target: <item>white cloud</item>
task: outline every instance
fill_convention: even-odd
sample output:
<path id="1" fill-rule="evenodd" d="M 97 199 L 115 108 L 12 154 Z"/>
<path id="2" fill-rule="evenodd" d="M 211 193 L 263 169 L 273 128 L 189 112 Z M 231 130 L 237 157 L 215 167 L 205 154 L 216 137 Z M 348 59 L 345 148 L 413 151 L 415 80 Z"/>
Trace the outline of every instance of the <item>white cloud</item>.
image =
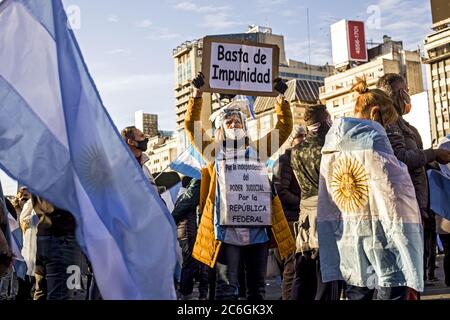
<path id="1" fill-rule="evenodd" d="M 160 40 L 168 39 L 172 39 L 181 37 L 181 35 L 177 33 L 171 32 L 168 28 L 162 27 L 153 27 L 152 30 L 151 34 L 150 34 L 145 38 L 152 40 L 162 39 Z"/>
<path id="2" fill-rule="evenodd" d="M 261 12 L 273 12 L 273 10 L 277 10 L 278 11 L 282 9 L 288 2 L 288 0 L 258 0 L 256 4 L 256 8 Z"/>
<path id="3" fill-rule="evenodd" d="M 127 49 L 123 49 L 120 48 L 116 49 L 109 50 L 105 53 L 112 55 L 120 54 L 123 55 L 127 55 L 131 54 L 131 50 Z"/>
<path id="4" fill-rule="evenodd" d="M 152 21 L 151 21 L 148 19 L 143 19 L 145 20 L 138 21 L 134 23 L 135 26 L 141 28 L 148 28 L 153 25 Z"/>
<path id="5" fill-rule="evenodd" d="M 119 19 L 117 15 L 115 14 L 109 14 L 108 17 L 107 21 L 108 20 L 110 22 L 115 23 L 119 22 Z"/>
<path id="6" fill-rule="evenodd" d="M 211 13 L 220 11 L 229 10 L 230 8 L 231 7 L 225 6 L 221 6 L 217 7 L 211 6 L 199 6 L 196 4 L 192 2 L 188 1 L 185 1 L 178 3 L 175 7 L 176 10 L 192 12 L 201 13 Z"/>
<path id="7" fill-rule="evenodd" d="M 383 34 L 391 36 L 393 40 L 402 40 L 406 49 L 414 50 L 423 45 L 423 39 L 425 35 L 431 32 L 431 11 L 428 1 L 421 2 L 409 0 L 379 0 L 375 5 L 379 7 L 380 11 L 380 29 L 370 28 L 367 29 L 367 38 L 372 39 L 376 42 L 381 42 Z"/>
<path id="8" fill-rule="evenodd" d="M 201 25 L 201 26 L 205 28 L 209 28 L 215 30 L 225 29 L 233 27 L 242 26 L 247 26 L 247 23 L 246 23 L 239 21 L 233 20 L 232 16 L 226 13 L 219 13 L 217 14 L 208 14 L 203 17 L 203 21 Z"/>

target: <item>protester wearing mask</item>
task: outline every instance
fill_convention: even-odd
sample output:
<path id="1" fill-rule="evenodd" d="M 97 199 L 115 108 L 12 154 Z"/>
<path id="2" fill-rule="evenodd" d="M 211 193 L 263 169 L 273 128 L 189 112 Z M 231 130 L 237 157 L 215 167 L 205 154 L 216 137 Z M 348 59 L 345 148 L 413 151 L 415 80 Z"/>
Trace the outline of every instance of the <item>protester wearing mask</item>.
<path id="1" fill-rule="evenodd" d="M 145 175 L 149 180 L 151 184 L 157 192 L 161 193 L 165 191 L 164 187 L 158 188 L 150 171 L 145 164 L 149 159 L 148 155 L 144 152 L 147 150 L 148 140 L 141 131 L 134 126 L 130 126 L 125 128 L 121 131 L 121 135 L 135 157 L 139 164 L 142 168 Z"/>
<path id="2" fill-rule="evenodd" d="M 293 236 L 295 235 L 294 229 L 294 225 L 298 220 L 299 215 L 300 195 L 301 191 L 291 165 L 291 154 L 292 148 L 294 148 L 304 140 L 307 132 L 303 126 L 295 125 L 291 137 L 291 148 L 288 148 L 279 158 L 273 170 L 273 181 L 283 207 L 284 212 Z M 291 300 L 292 285 L 295 273 L 295 254 L 290 255 L 287 259 L 280 259 L 278 249 L 275 253 L 280 269 L 282 276 L 282 282 L 281 286 L 282 290 L 282 300 Z"/>
<path id="3" fill-rule="evenodd" d="M 351 90 L 358 93 L 355 106 L 355 118 L 343 118 L 336 121 L 327 135 L 325 144 L 322 150 L 322 164 L 320 170 L 321 177 L 319 195 L 318 226 L 319 240 L 321 244 L 321 266 L 324 281 L 345 280 L 347 284 L 346 295 L 349 300 L 372 300 L 376 290 L 376 298 L 380 300 L 407 300 L 408 287 L 423 291 L 422 264 L 423 260 L 422 229 L 419 208 L 415 200 L 415 193 L 406 166 L 395 157 L 384 129 L 397 121 L 397 115 L 391 100 L 381 89 L 369 89 L 365 80 L 357 78 L 357 82 Z"/>
<path id="4" fill-rule="evenodd" d="M 429 256 L 430 250 L 435 250 L 435 248 L 429 248 L 429 244 L 434 242 L 431 238 L 436 236 L 434 231 L 435 225 L 434 217 L 429 208 L 429 200 L 428 181 L 426 173 L 426 166 L 435 161 L 444 164 L 450 163 L 450 151 L 442 149 L 431 149 L 423 150 L 423 144 L 419 133 L 416 128 L 408 123 L 402 116 L 408 113 L 411 108 L 411 100 L 409 96 L 406 81 L 401 75 L 397 74 L 389 73 L 380 78 L 376 86 L 384 91 L 392 100 L 396 111 L 398 115 L 397 121 L 386 128 L 387 134 L 395 154 L 398 159 L 407 165 L 415 190 L 422 218 L 424 229 L 424 236 L 425 258 L 424 262 L 425 278 L 427 275 L 427 267 L 425 262 Z M 434 277 L 431 273 L 430 276 Z"/>
<path id="5" fill-rule="evenodd" d="M 321 150 L 325 140 L 325 137 L 331 125 L 331 121 L 330 116 L 324 105 L 315 105 L 306 107 L 304 119 L 307 125 L 307 133 L 306 138 L 292 149 L 291 158 L 291 162 L 292 168 L 301 190 L 300 210 L 296 240 L 295 275 L 292 291 L 292 299 L 300 301 L 324 300 L 326 301 L 339 299 L 339 288 L 337 283 L 323 283 L 321 279 L 319 256 L 319 245 L 316 226 L 318 199 L 319 174 L 321 159 Z"/>
<path id="6" fill-rule="evenodd" d="M 294 250 L 294 243 L 278 197 L 272 191 L 267 173 L 262 164 L 288 137 L 292 129 L 292 115 L 288 102 L 279 96 L 275 107 L 278 117 L 276 128 L 278 136 L 272 132 L 255 143 L 249 140 L 246 130 L 245 115 L 234 103 L 224 108 L 213 116 L 216 127 L 216 140 L 211 139 L 202 128 L 200 120 L 204 77 L 200 73 L 192 82 L 195 88 L 194 97 L 189 100 L 185 122 L 186 134 L 191 142 L 203 156 L 208 164 L 208 169 L 203 171 L 200 194 L 207 196 L 199 201 L 202 215 L 193 254 L 194 258 L 211 267 L 216 267 L 216 300 L 237 300 L 239 291 L 238 274 L 240 260 L 244 258 L 247 286 L 247 300 L 260 300 L 265 298 L 265 274 L 267 262 L 269 235 L 270 228 L 280 250 L 281 257 L 287 257 Z M 257 195 L 260 204 L 264 203 L 262 214 L 266 220 L 259 224 L 251 222 L 242 226 L 230 224 L 232 214 L 230 207 L 237 207 L 244 202 L 233 201 L 226 181 L 232 182 L 236 180 L 227 169 L 238 163 L 251 164 L 252 169 L 248 177 L 250 183 L 261 182 L 261 190 L 254 192 L 243 190 L 240 194 L 246 197 Z M 280 80 L 276 80 L 275 88 L 283 94 L 288 87 Z M 243 212 L 238 210 L 237 215 Z"/>

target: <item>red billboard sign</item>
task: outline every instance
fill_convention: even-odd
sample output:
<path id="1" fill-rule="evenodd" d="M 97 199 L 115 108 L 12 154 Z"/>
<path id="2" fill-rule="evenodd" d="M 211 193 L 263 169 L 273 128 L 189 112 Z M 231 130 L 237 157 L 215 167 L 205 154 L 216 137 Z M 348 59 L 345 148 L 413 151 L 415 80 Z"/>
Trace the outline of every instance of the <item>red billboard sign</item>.
<path id="1" fill-rule="evenodd" d="M 367 51 L 365 39 L 365 35 L 364 22 L 360 21 L 348 21 L 348 27 L 347 25 L 348 34 L 349 56 L 349 60 L 354 61 L 367 61 L 368 59 L 367 55 Z"/>

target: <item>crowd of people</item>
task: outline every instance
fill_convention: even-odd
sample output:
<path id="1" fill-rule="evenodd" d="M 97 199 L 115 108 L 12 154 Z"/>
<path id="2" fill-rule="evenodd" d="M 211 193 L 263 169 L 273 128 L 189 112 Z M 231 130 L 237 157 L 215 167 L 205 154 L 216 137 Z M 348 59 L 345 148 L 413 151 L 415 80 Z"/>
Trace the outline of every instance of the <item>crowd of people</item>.
<path id="1" fill-rule="evenodd" d="M 212 125 L 202 122 L 204 76 L 200 73 L 192 82 L 194 90 L 187 107 L 185 127 L 187 137 L 206 162 L 199 179 L 185 176 L 172 213 L 181 250 L 181 270 L 174 281 L 180 299 L 219 300 L 265 300 L 266 280 L 269 250 L 273 250 L 281 272 L 281 299 L 302 301 L 419 299 L 425 280 L 435 281 L 435 257 L 437 232 L 444 249 L 445 284 L 450 287 L 450 221 L 430 209 L 427 170 L 439 170 L 438 164 L 450 164 L 450 151 L 439 149 L 423 149 L 420 133 L 402 117 L 412 108 L 406 81 L 399 74 L 388 74 L 379 79 L 377 89 L 369 89 L 364 79 L 357 79 L 353 89 L 356 97 L 353 117 L 340 119 L 333 122 L 325 106 L 319 104 L 306 107 L 304 117 L 305 127 L 294 125 L 290 105 L 284 96 L 288 86 L 282 79 L 275 79 L 274 89 L 280 94 L 275 100 L 276 124 L 272 131 L 255 141 L 250 141 L 245 110 L 232 101 L 209 118 L 215 129 L 213 137 L 203 129 Z M 21 187 L 12 202 L 3 196 L 0 214 L 0 299 L 102 299 L 95 281 L 95 274 L 76 239 L 76 221 L 70 213 L 29 192 L 26 187 Z M 126 127 L 120 134 L 158 194 L 162 191 L 145 165 L 148 140 L 137 127 Z M 288 145 L 278 159 L 270 176 L 266 163 L 284 145 Z M 377 277 L 373 286 L 366 271 L 371 267 Z M 14 253 L 14 241 L 19 237 L 22 249 Z M 18 234 L 14 235 L 13 224 L 18 224 Z M 198 281 L 198 297 L 193 288 Z M 23 261 L 15 259 L 20 253 Z"/>

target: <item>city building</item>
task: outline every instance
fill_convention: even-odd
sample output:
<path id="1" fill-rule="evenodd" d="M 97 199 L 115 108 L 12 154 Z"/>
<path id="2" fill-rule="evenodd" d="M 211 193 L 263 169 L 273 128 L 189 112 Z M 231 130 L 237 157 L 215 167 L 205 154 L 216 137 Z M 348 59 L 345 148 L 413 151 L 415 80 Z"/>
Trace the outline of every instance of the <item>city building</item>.
<path id="1" fill-rule="evenodd" d="M 176 128 L 179 138 L 179 152 L 182 152 L 188 144 L 184 131 L 184 121 L 187 108 L 187 104 L 192 92 L 192 88 L 189 82 L 201 71 L 202 53 L 202 39 L 192 41 L 187 41 L 182 44 L 173 50 L 175 74 L 176 123 Z M 280 58 L 279 73 L 280 77 L 289 80 L 293 79 L 323 81 L 325 77 L 333 73 L 334 69 L 331 65 L 317 66 L 308 64 L 286 58 L 284 42 L 284 36 L 273 34 L 271 28 L 256 26 L 250 26 L 248 31 L 244 33 L 221 35 L 221 37 L 245 40 L 259 43 L 276 44 L 280 49 Z M 221 99 L 219 95 L 205 93 L 203 97 L 203 102 L 201 119 L 206 130 L 211 130 L 210 123 L 208 120 L 212 112 L 213 112 L 230 101 L 226 99 Z"/>
<path id="2" fill-rule="evenodd" d="M 153 137 L 157 135 L 158 133 L 158 115 L 154 114 L 145 113 L 141 110 L 136 112 L 135 113 L 135 127 L 140 130 L 148 137 Z"/>
<path id="3" fill-rule="evenodd" d="M 305 108 L 309 105 L 314 105 L 318 103 L 319 95 L 319 89 L 323 84 L 323 82 L 308 80 L 292 80 L 288 81 L 288 88 L 285 94 L 285 99 L 290 102 L 294 125 L 296 124 L 305 126 L 304 117 Z M 249 135 L 250 139 L 254 141 L 262 137 L 271 131 L 274 127 L 277 121 L 277 118 L 274 107 L 276 102 L 276 97 L 259 97 L 255 100 L 254 109 L 255 118 L 247 120 Z"/>
<path id="4" fill-rule="evenodd" d="M 436 146 L 442 138 L 450 134 L 449 110 L 450 102 L 450 8 L 448 5 L 448 0 L 431 1 L 432 15 L 432 19 L 433 23 L 432 28 L 434 32 L 426 37 L 424 41 L 424 46 L 425 56 L 423 61 L 426 65 L 426 69 L 428 88 L 428 94 L 430 115 L 431 127 L 431 138 L 434 146 Z"/>
<path id="5" fill-rule="evenodd" d="M 152 174 L 157 173 L 164 171 L 171 171 L 167 169 L 170 164 L 177 158 L 178 152 L 177 154 L 178 139 L 175 135 L 163 134 L 169 132 L 163 132 L 149 139 L 148 148 L 146 153 L 148 154 L 149 160 L 146 164 Z"/>
<path id="6" fill-rule="evenodd" d="M 335 74 L 325 78 L 324 86 L 320 88 L 320 100 L 325 104 L 333 119 L 345 116 L 349 116 L 353 115 L 355 94 L 351 92 L 351 88 L 356 81 L 357 77 L 365 77 L 370 88 L 374 88 L 379 78 L 385 74 L 390 73 L 397 73 L 404 76 L 408 84 L 410 96 L 424 91 L 421 64 L 420 51 L 410 51 L 403 49 L 403 45 L 401 41 L 393 41 L 389 36 L 383 36 L 383 43 L 372 48 L 368 49 L 368 62 L 351 65 Z"/>

